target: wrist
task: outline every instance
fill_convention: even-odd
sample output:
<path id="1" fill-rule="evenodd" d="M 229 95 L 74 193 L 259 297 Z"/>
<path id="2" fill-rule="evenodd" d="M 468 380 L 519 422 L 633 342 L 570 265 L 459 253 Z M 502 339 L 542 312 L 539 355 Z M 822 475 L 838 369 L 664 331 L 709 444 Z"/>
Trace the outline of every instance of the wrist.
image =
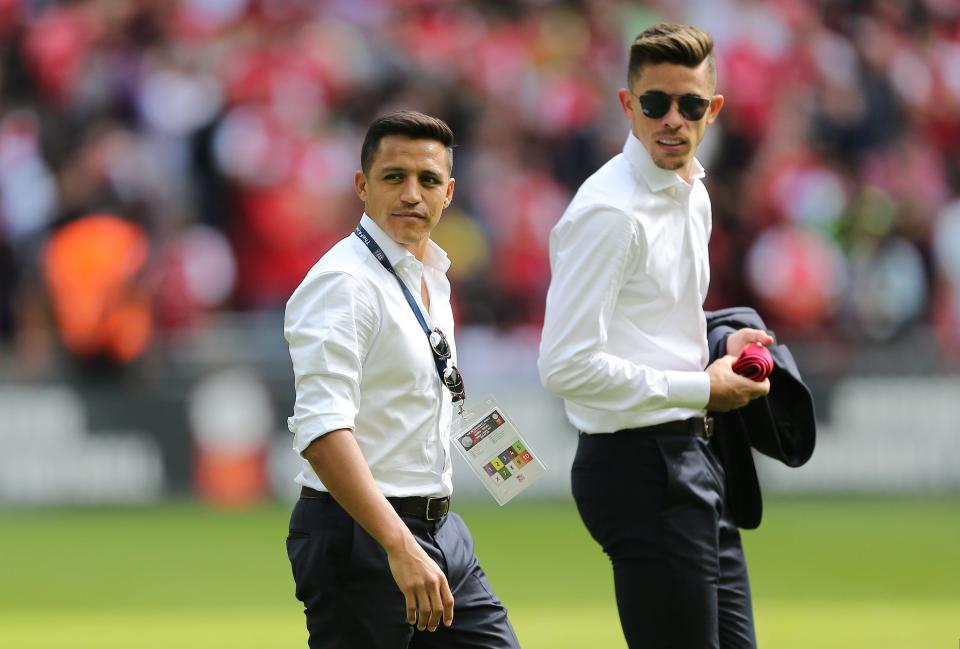
<path id="1" fill-rule="evenodd" d="M 392 527 L 382 538 L 378 540 L 388 555 L 391 555 L 403 550 L 412 539 L 412 535 L 402 520 L 398 516 L 397 521 L 397 525 Z"/>

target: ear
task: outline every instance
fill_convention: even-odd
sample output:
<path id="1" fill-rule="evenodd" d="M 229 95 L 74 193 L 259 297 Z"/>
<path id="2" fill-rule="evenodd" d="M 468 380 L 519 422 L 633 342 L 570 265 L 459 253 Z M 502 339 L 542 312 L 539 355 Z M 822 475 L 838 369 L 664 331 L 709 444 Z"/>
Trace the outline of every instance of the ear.
<path id="1" fill-rule="evenodd" d="M 367 180 L 364 173 L 358 170 L 355 174 L 355 190 L 359 198 L 366 204 L 367 190 Z"/>
<path id="2" fill-rule="evenodd" d="M 721 109 L 724 104 L 724 96 L 719 94 L 712 97 L 706 118 L 706 123 L 711 124 L 715 122 Z"/>
<path id="3" fill-rule="evenodd" d="M 622 110 L 632 125 L 634 119 L 634 111 L 638 108 L 635 104 L 635 97 L 629 90 L 622 88 L 618 91 L 618 97 Z"/>
<path id="4" fill-rule="evenodd" d="M 454 193 L 455 179 L 451 177 L 447 186 L 445 199 L 443 204 L 444 208 L 448 207 L 452 201 L 453 195 Z"/>

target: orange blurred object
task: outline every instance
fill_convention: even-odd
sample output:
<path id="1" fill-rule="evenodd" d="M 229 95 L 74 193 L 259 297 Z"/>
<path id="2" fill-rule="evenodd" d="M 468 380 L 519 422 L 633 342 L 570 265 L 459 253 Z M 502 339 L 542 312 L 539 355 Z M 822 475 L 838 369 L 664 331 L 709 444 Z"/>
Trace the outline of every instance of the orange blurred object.
<path id="1" fill-rule="evenodd" d="M 268 489 L 266 469 L 266 451 L 262 449 L 236 452 L 231 453 L 221 449 L 207 449 L 200 447 L 195 450 L 195 476 L 197 492 L 204 501 L 220 507 L 239 508 L 256 504 L 264 500 Z"/>
<path id="2" fill-rule="evenodd" d="M 149 344 L 153 331 L 150 295 L 139 283 L 149 254 L 149 242 L 145 231 L 140 226 L 110 215 L 91 215 L 77 220 L 56 231 L 48 241 L 42 263 L 60 335 L 68 350 L 82 358 L 103 355 L 120 364 L 126 364 L 142 356 Z"/>

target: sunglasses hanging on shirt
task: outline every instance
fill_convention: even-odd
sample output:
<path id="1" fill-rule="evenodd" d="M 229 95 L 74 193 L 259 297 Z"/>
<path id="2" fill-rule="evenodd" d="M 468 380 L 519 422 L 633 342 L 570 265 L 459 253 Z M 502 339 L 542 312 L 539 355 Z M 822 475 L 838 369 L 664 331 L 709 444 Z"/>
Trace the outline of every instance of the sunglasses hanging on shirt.
<path id="1" fill-rule="evenodd" d="M 642 112 L 647 118 L 658 119 L 666 115 L 675 99 L 677 100 L 678 111 L 683 118 L 689 121 L 698 121 L 703 118 L 710 104 L 710 99 L 694 94 L 670 94 L 659 91 L 650 91 L 636 97 L 640 102 Z"/>
<path id="2" fill-rule="evenodd" d="M 442 381 L 452 394 L 454 403 L 465 399 L 465 391 L 462 376 L 457 367 L 452 364 L 451 353 L 448 341 L 440 328 L 434 328 L 427 337 L 436 360 L 444 362 L 445 366 L 441 374 Z"/>
<path id="3" fill-rule="evenodd" d="M 450 392 L 454 403 L 461 402 L 461 410 L 465 395 L 465 389 L 461 373 L 453 364 L 450 346 L 443 332 L 438 328 L 430 329 L 414 297 L 387 259 L 386 255 L 375 241 L 363 227 L 358 224 L 354 233 L 368 248 L 374 256 L 395 278 L 399 284 L 406 300 L 413 311 L 426 336 L 433 354 L 439 378 L 443 384 Z"/>

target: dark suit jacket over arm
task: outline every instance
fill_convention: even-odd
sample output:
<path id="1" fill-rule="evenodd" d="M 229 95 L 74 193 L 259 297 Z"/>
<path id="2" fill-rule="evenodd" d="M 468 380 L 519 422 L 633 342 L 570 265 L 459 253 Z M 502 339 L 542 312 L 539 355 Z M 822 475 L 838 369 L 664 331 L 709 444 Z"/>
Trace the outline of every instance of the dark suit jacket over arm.
<path id="1" fill-rule="evenodd" d="M 751 448 L 791 467 L 801 466 L 811 458 L 815 445 L 816 429 L 812 396 L 803 382 L 793 356 L 785 345 L 775 344 L 768 347 L 776 365 L 770 377 L 771 387 L 769 395 L 755 400 L 742 408 L 725 413 L 713 413 L 715 430 L 712 440 L 723 462 L 726 475 L 726 505 L 739 528 L 751 529 L 758 527 L 762 517 L 762 498 Z M 756 311 L 748 307 L 735 307 L 706 313 L 711 362 L 725 354 L 727 335 L 745 327 L 768 330 Z"/>

